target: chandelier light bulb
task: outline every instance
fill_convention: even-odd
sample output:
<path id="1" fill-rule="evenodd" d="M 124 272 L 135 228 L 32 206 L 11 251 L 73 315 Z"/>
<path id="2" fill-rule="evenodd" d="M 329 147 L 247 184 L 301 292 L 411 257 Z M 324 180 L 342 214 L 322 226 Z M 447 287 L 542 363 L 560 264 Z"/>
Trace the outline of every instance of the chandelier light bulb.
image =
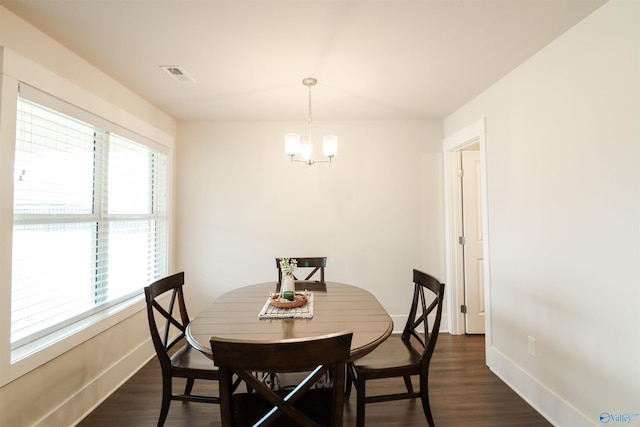
<path id="1" fill-rule="evenodd" d="M 337 136 L 333 135 L 327 135 L 323 137 L 323 155 L 330 158 L 337 155 L 338 141 Z"/>
<path id="2" fill-rule="evenodd" d="M 300 135 L 296 133 L 286 133 L 285 136 L 285 153 L 290 156 L 292 156 L 299 152 L 300 146 Z"/>
<path id="3" fill-rule="evenodd" d="M 302 159 L 308 162 L 312 159 L 313 153 L 313 145 L 311 141 L 309 140 L 310 141 L 305 141 L 300 145 L 300 149 L 299 154 L 301 155 Z"/>

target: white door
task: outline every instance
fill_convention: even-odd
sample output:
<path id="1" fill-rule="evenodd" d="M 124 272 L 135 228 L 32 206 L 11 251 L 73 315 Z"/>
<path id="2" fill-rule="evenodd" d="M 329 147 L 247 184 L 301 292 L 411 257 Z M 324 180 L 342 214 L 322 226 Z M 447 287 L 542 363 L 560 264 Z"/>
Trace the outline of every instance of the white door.
<path id="1" fill-rule="evenodd" d="M 466 309 L 465 322 L 465 332 L 469 334 L 485 334 L 485 310 L 483 272 L 484 262 L 483 253 L 481 177 L 480 151 L 461 151 L 462 161 L 462 201 L 464 248 L 464 296 Z"/>

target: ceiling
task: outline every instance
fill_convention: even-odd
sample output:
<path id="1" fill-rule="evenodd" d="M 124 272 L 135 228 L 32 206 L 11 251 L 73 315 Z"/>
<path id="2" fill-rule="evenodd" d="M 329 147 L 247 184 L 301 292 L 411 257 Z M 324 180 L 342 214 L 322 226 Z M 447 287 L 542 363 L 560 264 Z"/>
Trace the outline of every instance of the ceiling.
<path id="1" fill-rule="evenodd" d="M 603 4 L 605 0 L 0 0 L 0 4 L 55 39 L 177 120 L 297 120 L 307 118 L 307 88 L 300 83 L 304 77 L 316 77 L 319 83 L 312 90 L 313 120 L 406 119 L 441 119 L 456 110 Z M 162 65 L 181 66 L 197 83 L 178 83 L 161 69 Z"/>

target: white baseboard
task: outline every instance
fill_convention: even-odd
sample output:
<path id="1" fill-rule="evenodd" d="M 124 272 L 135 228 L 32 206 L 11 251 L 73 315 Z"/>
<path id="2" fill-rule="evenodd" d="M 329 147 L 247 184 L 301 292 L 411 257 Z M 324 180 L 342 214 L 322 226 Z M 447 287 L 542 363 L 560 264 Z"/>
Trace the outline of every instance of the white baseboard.
<path id="1" fill-rule="evenodd" d="M 556 426 L 599 426 L 598 420 L 590 419 L 576 408 L 549 389 L 529 374 L 498 350 L 490 347 L 487 351 L 487 364 L 490 370 L 508 386 L 552 424 Z M 401 333 L 407 319 L 407 315 L 391 315 L 394 325 L 393 333 Z M 447 328 L 448 323 L 447 314 L 442 315 L 440 332 L 449 332 Z"/>
<path id="2" fill-rule="evenodd" d="M 155 355 L 150 338 L 126 354 L 115 363 L 105 370 L 84 387 L 71 396 L 44 417 L 35 425 L 40 426 L 59 426 L 66 425 L 75 426 L 112 394 L 116 390 L 130 378 Z"/>
<path id="3" fill-rule="evenodd" d="M 494 348 L 488 348 L 487 353 L 487 364 L 493 373 L 494 373 L 523 399 L 551 423 L 555 426 L 599 426 L 598 420 L 590 419 L 576 408 L 549 389 L 525 371 L 502 353 Z"/>

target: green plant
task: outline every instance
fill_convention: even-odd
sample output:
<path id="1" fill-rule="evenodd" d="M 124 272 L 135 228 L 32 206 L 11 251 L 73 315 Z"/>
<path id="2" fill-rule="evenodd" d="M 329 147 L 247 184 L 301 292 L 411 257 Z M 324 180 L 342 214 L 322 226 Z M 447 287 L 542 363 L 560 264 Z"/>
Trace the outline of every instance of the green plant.
<path id="1" fill-rule="evenodd" d="M 297 267 L 297 261 L 296 259 L 284 258 L 279 258 L 279 261 L 280 269 L 284 275 L 288 275 L 293 273 L 293 272 Z"/>

